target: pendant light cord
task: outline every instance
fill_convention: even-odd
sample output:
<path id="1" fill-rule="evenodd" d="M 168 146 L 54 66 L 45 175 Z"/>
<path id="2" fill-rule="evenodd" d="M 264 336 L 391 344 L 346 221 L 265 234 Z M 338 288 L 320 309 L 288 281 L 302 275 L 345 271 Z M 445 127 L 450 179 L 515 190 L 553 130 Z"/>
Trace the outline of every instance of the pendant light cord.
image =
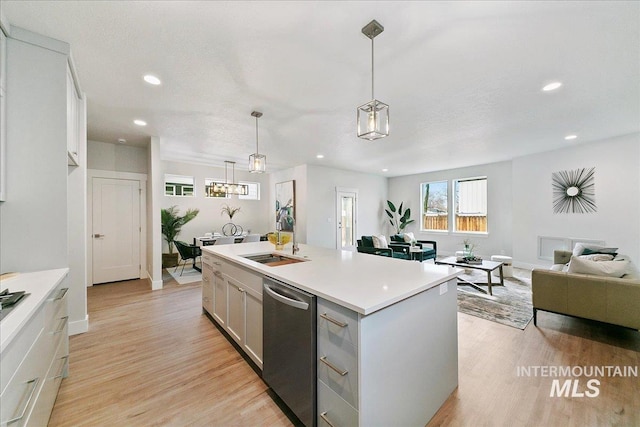
<path id="1" fill-rule="evenodd" d="M 374 93 L 374 39 L 372 36 L 371 41 L 371 57 L 372 81 L 371 85 L 372 91 L 372 100 L 376 99 L 375 98 Z"/>
<path id="2" fill-rule="evenodd" d="M 256 154 L 259 154 L 258 137 L 258 118 L 256 115 Z"/>

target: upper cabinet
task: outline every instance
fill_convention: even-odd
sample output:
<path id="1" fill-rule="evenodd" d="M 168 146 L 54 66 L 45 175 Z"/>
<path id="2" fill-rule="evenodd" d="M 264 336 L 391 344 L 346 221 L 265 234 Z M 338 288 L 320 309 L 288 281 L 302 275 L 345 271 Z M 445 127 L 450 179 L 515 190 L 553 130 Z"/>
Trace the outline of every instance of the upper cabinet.
<path id="1" fill-rule="evenodd" d="M 6 61 L 7 54 L 6 43 L 6 36 L 0 27 L 0 201 L 4 201 L 6 196 L 5 186 L 6 178 L 6 94 L 6 76 L 7 72 Z"/>
<path id="2" fill-rule="evenodd" d="M 68 63 L 67 68 L 67 80 L 66 84 L 67 92 L 67 144 L 68 164 L 76 166 L 79 165 L 79 147 L 83 138 L 86 138 L 86 105 L 85 100 L 78 91 L 75 78 L 70 65 Z"/>

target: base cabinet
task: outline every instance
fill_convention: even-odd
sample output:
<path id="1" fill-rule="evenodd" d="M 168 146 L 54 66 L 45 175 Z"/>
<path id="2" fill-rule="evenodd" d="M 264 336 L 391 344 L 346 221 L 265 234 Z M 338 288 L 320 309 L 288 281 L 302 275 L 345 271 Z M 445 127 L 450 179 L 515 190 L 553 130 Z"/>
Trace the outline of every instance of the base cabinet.
<path id="1" fill-rule="evenodd" d="M 212 275 L 212 317 L 232 338 L 255 363 L 262 370 L 262 276 L 231 264 L 224 260 L 210 254 L 203 254 L 203 308 L 208 311 L 205 305 L 205 279 L 204 269 L 207 265 L 211 265 Z"/>
<path id="2" fill-rule="evenodd" d="M 0 396 L 0 426 L 43 426 L 47 425 L 62 379 L 68 375 L 68 359 L 69 355 L 68 338 L 67 289 L 64 279 L 47 297 L 45 301 L 29 319 L 19 333 L 1 354 L 2 392 Z"/>

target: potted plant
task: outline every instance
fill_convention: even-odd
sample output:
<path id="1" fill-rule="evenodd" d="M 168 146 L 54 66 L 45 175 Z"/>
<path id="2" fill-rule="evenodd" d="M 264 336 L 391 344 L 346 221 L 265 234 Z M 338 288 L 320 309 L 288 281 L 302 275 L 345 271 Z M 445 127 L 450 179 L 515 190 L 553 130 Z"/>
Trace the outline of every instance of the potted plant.
<path id="1" fill-rule="evenodd" d="M 178 261 L 178 253 L 173 253 L 174 242 L 181 231 L 182 226 L 189 222 L 197 216 L 199 212 L 199 209 L 188 209 L 184 215 L 179 215 L 179 209 L 175 205 L 168 208 L 162 208 L 161 213 L 162 232 L 164 239 L 168 245 L 169 253 L 163 253 L 162 262 L 162 267 L 164 268 L 177 266 Z"/>
<path id="2" fill-rule="evenodd" d="M 384 208 L 388 216 L 391 226 L 395 228 L 397 234 L 401 234 L 407 225 L 415 221 L 409 218 L 411 214 L 410 207 L 403 211 L 403 203 L 402 201 L 397 210 L 396 207 L 391 201 L 387 200 L 388 207 L 389 209 Z"/>

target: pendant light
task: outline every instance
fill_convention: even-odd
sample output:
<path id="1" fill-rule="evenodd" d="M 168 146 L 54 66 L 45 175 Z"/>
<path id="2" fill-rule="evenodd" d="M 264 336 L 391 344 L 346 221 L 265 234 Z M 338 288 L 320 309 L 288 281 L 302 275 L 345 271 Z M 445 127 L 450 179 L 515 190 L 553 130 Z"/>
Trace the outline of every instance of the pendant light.
<path id="1" fill-rule="evenodd" d="M 248 185 L 244 184 L 239 184 L 235 182 L 235 162 L 229 161 L 225 161 L 225 179 L 224 183 L 218 182 L 212 182 L 209 186 L 205 187 L 209 197 L 224 197 L 230 195 L 248 195 Z M 228 166 L 232 165 L 232 181 L 228 182 Z"/>
<path id="2" fill-rule="evenodd" d="M 371 40 L 371 72 L 372 80 L 371 84 L 372 100 L 369 102 L 358 107 L 357 112 L 357 136 L 364 139 L 373 140 L 383 138 L 389 135 L 389 106 L 375 99 L 374 92 L 374 38 L 384 31 L 384 27 L 374 19 L 362 29 L 362 33 Z"/>
<path id="3" fill-rule="evenodd" d="M 250 115 L 256 118 L 256 152 L 249 156 L 249 171 L 252 173 L 264 173 L 266 170 L 266 155 L 259 154 L 258 145 L 258 119 L 264 114 L 260 112 L 254 111 Z"/>

